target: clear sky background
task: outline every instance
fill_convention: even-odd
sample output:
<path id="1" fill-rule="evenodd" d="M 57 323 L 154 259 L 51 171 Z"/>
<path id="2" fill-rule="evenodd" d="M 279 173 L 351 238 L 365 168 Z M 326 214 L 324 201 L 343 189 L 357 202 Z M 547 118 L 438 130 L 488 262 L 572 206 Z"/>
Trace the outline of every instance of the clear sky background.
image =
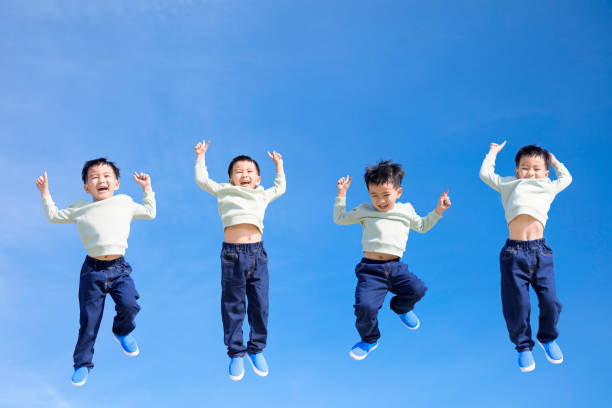
<path id="1" fill-rule="evenodd" d="M 609 1 L 383 1 L 3 0 L 0 5 L 0 215 L 0 407 L 166 407 L 170 406 L 363 407 L 390 405 L 444 407 L 604 407 L 611 399 L 612 282 L 610 278 L 610 173 L 612 118 L 612 7 Z M 478 179 L 478 169 L 491 141 L 509 141 L 498 157 L 498 173 L 512 175 L 514 154 L 521 145 L 536 143 L 549 149 L 568 167 L 575 181 L 552 204 L 545 235 L 555 254 L 558 295 L 564 306 L 558 329 L 566 362 L 553 367 L 538 347 L 534 373 L 520 373 L 501 311 L 498 254 L 508 234 L 499 195 Z M 51 225 L 44 217 L 34 179 L 47 170 L 53 198 L 61 208 L 86 195 L 79 176 L 84 161 L 101 156 L 117 161 L 123 173 L 120 191 L 141 201 L 142 191 L 129 176 L 134 170 L 150 172 L 159 210 L 154 222 L 134 220 L 126 258 L 132 265 L 142 307 L 134 334 L 142 351 L 136 359 L 124 356 L 111 336 L 113 302 L 109 298 L 95 350 L 95 366 L 84 388 L 71 386 L 72 354 L 78 331 L 78 274 L 85 255 L 75 225 Z M 275 168 L 265 151 L 275 149 L 284 155 L 288 193 L 267 207 L 264 240 L 270 259 L 269 377 L 259 378 L 249 369 L 238 384 L 229 380 L 220 314 L 220 251 L 223 233 L 214 198 L 197 187 L 193 178 L 194 146 L 200 139 L 213 139 L 206 157 L 212 178 L 225 182 L 227 165 L 234 155 L 248 154 L 261 162 L 263 186 L 271 186 Z M 358 336 L 353 324 L 354 268 L 360 257 L 360 226 L 339 227 L 331 221 L 336 179 L 348 173 L 355 177 L 347 198 L 349 208 L 369 199 L 361 176 L 366 165 L 388 157 L 402 163 L 406 171 L 402 200 L 411 202 L 422 216 L 434 208 L 438 195 L 449 187 L 453 206 L 428 234 L 411 233 L 403 259 L 430 289 L 415 309 L 423 324 L 417 332 L 405 330 L 386 302 L 379 315 L 382 336 L 379 349 L 359 363 L 347 356 Z M 537 329 L 537 300 L 533 298 L 532 324 Z"/>

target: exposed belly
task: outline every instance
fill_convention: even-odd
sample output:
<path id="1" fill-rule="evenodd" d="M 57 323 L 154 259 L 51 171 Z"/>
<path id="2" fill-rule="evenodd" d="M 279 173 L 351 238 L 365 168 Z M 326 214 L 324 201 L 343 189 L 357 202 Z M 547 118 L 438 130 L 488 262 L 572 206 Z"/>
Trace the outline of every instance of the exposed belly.
<path id="1" fill-rule="evenodd" d="M 368 252 L 364 251 L 363 253 L 365 258 L 369 259 L 386 261 L 389 260 L 395 259 L 399 259 L 400 258 L 396 255 L 388 254 L 384 253 L 372 252 Z"/>
<path id="2" fill-rule="evenodd" d="M 512 240 L 518 240 L 523 241 L 541 239 L 543 236 L 544 227 L 540 221 L 529 215 L 525 214 L 521 214 L 516 217 L 508 224 L 509 234 L 509 238 Z"/>
<path id="3" fill-rule="evenodd" d="M 238 244 L 243 243 L 248 243 L 259 242 L 262 238 L 262 234 L 260 230 L 255 226 L 251 224 L 238 224 L 225 228 L 224 233 L 224 240 L 225 242 Z"/>
<path id="4" fill-rule="evenodd" d="M 105 255 L 96 257 L 93 257 L 94 259 L 106 261 L 113 260 L 120 258 L 123 255 L 117 254 L 113 254 L 109 255 Z"/>

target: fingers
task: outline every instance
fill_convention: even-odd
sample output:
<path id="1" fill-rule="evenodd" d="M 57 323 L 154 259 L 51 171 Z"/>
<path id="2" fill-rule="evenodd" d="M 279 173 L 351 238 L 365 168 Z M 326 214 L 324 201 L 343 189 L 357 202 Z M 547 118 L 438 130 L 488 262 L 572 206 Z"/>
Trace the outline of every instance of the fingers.
<path id="1" fill-rule="evenodd" d="M 506 141 L 505 141 L 498 147 L 500 147 L 500 151 L 506 144 Z"/>
<path id="2" fill-rule="evenodd" d="M 48 180 L 46 171 L 45 170 L 43 174 L 44 182 L 47 183 L 48 183 Z"/>

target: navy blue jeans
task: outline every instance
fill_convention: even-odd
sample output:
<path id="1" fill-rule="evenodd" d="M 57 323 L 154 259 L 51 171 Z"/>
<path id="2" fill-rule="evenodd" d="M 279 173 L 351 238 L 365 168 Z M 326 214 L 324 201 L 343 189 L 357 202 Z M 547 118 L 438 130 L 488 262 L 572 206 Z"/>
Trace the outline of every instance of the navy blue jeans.
<path id="1" fill-rule="evenodd" d="M 94 351 L 94 345 L 101 322 L 107 292 L 115 302 L 116 315 L 114 319 L 112 330 L 117 336 L 125 336 L 135 329 L 134 319 L 141 307 L 136 303 L 139 296 L 130 274 L 132 270 L 130 266 L 123 257 L 110 261 L 101 261 L 87 256 L 81 269 L 79 291 L 80 319 L 80 327 L 78 339 L 74 352 L 74 367 L 88 366 L 91 370 L 94 366 L 92 362 Z"/>
<path id="2" fill-rule="evenodd" d="M 267 338 L 268 304 L 268 294 L 269 282 L 267 262 L 268 258 L 262 242 L 243 244 L 233 244 L 224 242 L 221 254 L 222 276 L 222 289 L 221 308 L 224 333 L 224 342 L 228 349 L 229 357 L 242 356 L 246 353 L 258 353 L 265 349 Z M 243 344 L 243 335 L 242 326 L 246 310 L 250 327 L 249 340 L 245 348 Z M 248 307 L 245 307 L 245 294 L 248 301 Z"/>
<path id="3" fill-rule="evenodd" d="M 517 351 L 530 350 L 535 346 L 532 337 L 530 322 L 530 307 L 529 284 L 533 287 L 538 297 L 540 313 L 539 320 L 538 340 L 543 343 L 555 340 L 558 336 L 557 325 L 562 306 L 557 298 L 553 262 L 553 252 L 543 239 L 528 241 L 507 240 L 500 254 L 501 288 L 503 311 L 511 341 L 516 345 Z"/>
<path id="4" fill-rule="evenodd" d="M 407 265 L 398 260 L 386 261 L 380 261 L 363 258 L 356 268 L 355 272 L 358 280 L 355 292 L 355 303 L 356 327 L 363 341 L 369 343 L 377 341 L 380 337 L 377 316 L 379 310 L 382 306 L 387 292 L 391 291 L 395 296 L 391 299 L 390 307 L 395 313 L 402 314 L 412 310 L 417 302 L 425 295 L 427 288 L 421 280 L 409 271 Z"/>

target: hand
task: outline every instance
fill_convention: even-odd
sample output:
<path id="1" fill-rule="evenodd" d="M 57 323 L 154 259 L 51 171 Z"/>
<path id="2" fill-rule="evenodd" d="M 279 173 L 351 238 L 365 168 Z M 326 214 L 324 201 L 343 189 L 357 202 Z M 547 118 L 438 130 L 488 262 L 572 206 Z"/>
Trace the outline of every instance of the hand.
<path id="1" fill-rule="evenodd" d="M 345 177 L 340 178 L 337 182 L 338 193 L 337 196 L 340 197 L 345 197 L 347 191 L 350 186 L 352 179 L 353 178 L 348 175 Z"/>
<path id="2" fill-rule="evenodd" d="M 46 171 L 45 171 L 42 176 L 38 177 L 38 178 L 35 182 L 36 185 L 40 192 L 42 197 L 50 196 L 48 184 L 48 180 Z"/>
<path id="3" fill-rule="evenodd" d="M 268 150 L 267 155 L 273 160 L 275 164 L 277 169 L 277 174 L 283 167 L 283 162 L 282 155 L 274 150 L 271 154 Z"/>
<path id="4" fill-rule="evenodd" d="M 194 149 L 196 154 L 198 158 L 204 156 L 209 146 L 210 142 L 210 139 L 207 143 L 204 139 L 202 142 L 198 142 Z"/>
<path id="5" fill-rule="evenodd" d="M 556 166 L 560 163 L 558 159 L 553 154 L 549 152 L 551 164 L 554 167 L 558 167 Z"/>
<path id="6" fill-rule="evenodd" d="M 152 192 L 151 179 L 149 175 L 150 174 L 134 172 L 133 177 L 136 182 L 142 187 L 144 192 Z"/>
<path id="7" fill-rule="evenodd" d="M 439 198 L 437 206 L 435 209 L 436 213 L 441 216 L 444 212 L 445 211 L 450 208 L 451 204 L 450 198 L 449 198 L 448 194 L 449 190 L 447 189 Z"/>
<path id="8" fill-rule="evenodd" d="M 498 154 L 503 148 L 506 144 L 506 141 L 505 141 L 500 145 L 499 145 L 495 143 L 491 143 L 489 153 L 491 153 Z"/>

